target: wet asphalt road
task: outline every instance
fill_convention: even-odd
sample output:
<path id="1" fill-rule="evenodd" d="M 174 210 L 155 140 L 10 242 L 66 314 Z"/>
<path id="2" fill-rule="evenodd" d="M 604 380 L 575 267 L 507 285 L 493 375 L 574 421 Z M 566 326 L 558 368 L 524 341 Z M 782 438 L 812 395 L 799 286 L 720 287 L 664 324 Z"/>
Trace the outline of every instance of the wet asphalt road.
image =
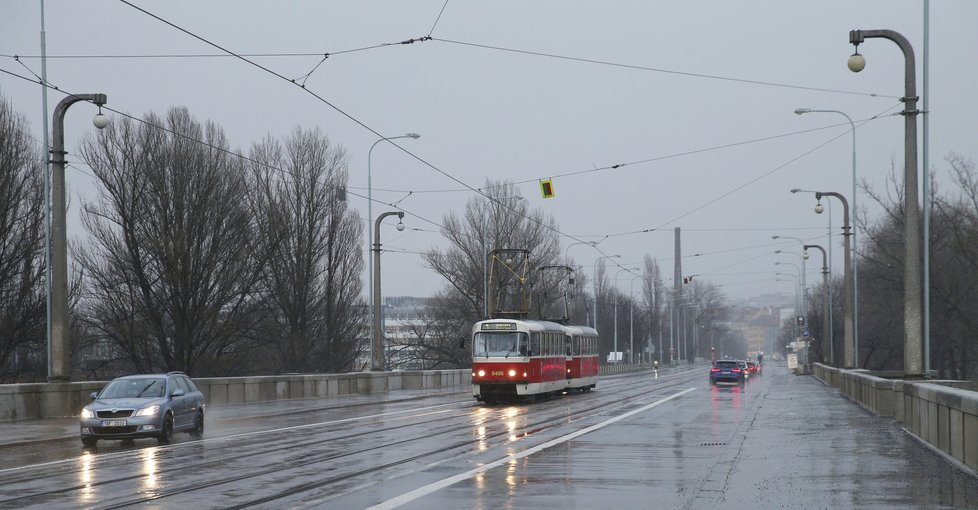
<path id="1" fill-rule="evenodd" d="M 404 508 L 409 509 L 744 508 L 978 508 L 978 482 L 920 444 L 889 419 L 878 419 L 812 378 L 790 375 L 786 368 L 768 362 L 765 374 L 742 387 L 709 387 L 705 367 L 663 370 L 656 380 L 645 374 L 602 378 L 596 391 L 529 404 L 480 406 L 466 393 L 437 393 L 397 399 L 398 393 L 322 401 L 210 409 L 204 439 L 195 441 L 184 435 L 167 447 L 146 439 L 127 445 L 114 441 L 101 443 L 95 451 L 82 449 L 76 438 L 0 448 L 0 508 Z"/>

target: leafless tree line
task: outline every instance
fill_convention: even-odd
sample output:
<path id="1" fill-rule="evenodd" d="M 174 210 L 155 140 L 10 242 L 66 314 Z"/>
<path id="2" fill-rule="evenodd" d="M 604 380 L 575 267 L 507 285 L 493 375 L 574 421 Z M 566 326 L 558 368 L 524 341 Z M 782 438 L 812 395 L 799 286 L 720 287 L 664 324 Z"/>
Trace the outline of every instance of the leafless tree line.
<path id="1" fill-rule="evenodd" d="M 80 154 L 97 181 L 99 197 L 81 205 L 81 218 L 90 240 L 73 245 L 72 350 L 78 377 L 106 377 L 121 373 L 182 370 L 197 376 L 300 372 L 339 372 L 352 370 L 360 348 L 366 308 L 360 297 L 362 263 L 360 218 L 340 199 L 347 180 L 347 154 L 318 131 L 297 129 L 282 141 L 270 137 L 252 146 L 247 157 L 232 150 L 220 126 L 196 121 L 185 108 L 173 108 L 164 116 L 149 114 L 139 121 L 121 116 L 100 134 L 82 140 Z M 44 380 L 45 336 L 42 161 L 24 120 L 0 102 L 0 364 L 0 378 L 6 381 Z"/>
<path id="2" fill-rule="evenodd" d="M 44 241 L 43 189 L 40 178 L 43 154 L 29 133 L 28 123 L 22 115 L 16 114 L 6 99 L 0 98 L 0 381 L 35 380 L 45 374 L 45 344 L 37 340 L 45 338 L 45 295 L 43 288 L 45 262 Z"/>
<path id="3" fill-rule="evenodd" d="M 367 314 L 362 298 L 362 221 L 341 197 L 347 178 L 347 153 L 318 131 L 297 128 L 282 141 L 271 137 L 252 145 L 246 156 L 232 149 L 219 125 L 197 122 L 185 108 L 173 108 L 164 116 L 149 113 L 141 122 L 122 117 L 98 135 L 83 139 L 80 153 L 98 182 L 99 197 L 82 205 L 82 220 L 91 241 L 73 246 L 72 317 L 75 365 L 89 378 L 131 371 L 183 370 L 197 376 L 354 370 L 364 342 Z M 512 280 L 486 278 L 488 259 L 496 249 L 526 251 L 529 318 L 565 317 L 574 324 L 598 324 L 603 356 L 628 344 L 636 361 L 650 343 L 661 353 L 672 343 L 683 342 L 675 357 L 710 357 L 713 339 L 727 337 L 733 351 L 744 341 L 725 328 L 731 309 L 719 288 L 702 279 L 691 282 L 677 293 L 670 289 L 655 260 L 647 257 L 628 282 L 611 282 L 603 260 L 591 273 L 561 256 L 560 235 L 553 218 L 530 208 L 512 183 L 488 181 L 482 193 L 472 198 L 461 215 L 446 213 L 442 231 L 449 247 L 425 251 L 423 261 L 446 282 L 411 325 L 410 339 L 392 344 L 388 356 L 426 368 L 459 368 L 470 363 L 466 343 L 473 323 L 485 317 L 486 296 L 514 284 Z M 23 118 L 0 100 L 0 380 L 9 381 L 43 380 L 45 369 L 44 226 L 41 154 Z M 955 191 L 941 194 L 932 186 L 931 233 L 931 364 L 944 377 L 968 378 L 975 370 L 974 338 L 978 332 L 978 170 L 972 161 L 953 154 L 947 158 Z M 860 367 L 876 369 L 898 369 L 902 360 L 902 192 L 895 178 L 885 194 L 866 189 L 887 213 L 872 224 L 862 217 L 860 263 Z M 820 316 L 826 292 L 833 292 L 835 345 L 841 346 L 841 281 L 837 278 L 810 298 L 809 325 L 815 338 L 823 338 Z M 815 357 L 828 360 L 830 349 L 841 360 L 841 348 L 831 349 L 823 342 L 815 346 Z M 567 267 L 548 273 L 538 268 Z"/>
<path id="4" fill-rule="evenodd" d="M 946 159 L 953 189 L 942 194 L 935 176 L 931 178 L 930 237 L 930 366 L 939 378 L 971 379 L 978 370 L 978 223 L 978 166 L 971 160 L 953 152 Z M 884 212 L 883 217 L 871 224 L 860 217 L 860 229 L 863 234 L 858 255 L 859 344 L 857 364 L 861 369 L 902 371 L 904 346 L 903 297 L 904 217 L 902 180 L 892 168 L 885 190 L 875 190 L 862 186 Z M 827 292 L 832 292 L 834 346 L 819 341 L 815 347 L 815 358 L 838 365 L 842 363 L 843 282 L 836 276 L 827 290 L 823 284 L 814 292 L 809 309 L 810 327 L 815 338 L 828 338 L 822 327 Z"/>

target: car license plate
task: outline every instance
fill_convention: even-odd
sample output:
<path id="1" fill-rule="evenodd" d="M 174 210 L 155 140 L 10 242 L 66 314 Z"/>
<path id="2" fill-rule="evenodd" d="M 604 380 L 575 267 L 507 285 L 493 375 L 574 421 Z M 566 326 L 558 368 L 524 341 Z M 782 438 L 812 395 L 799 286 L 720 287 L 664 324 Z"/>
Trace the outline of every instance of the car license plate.
<path id="1" fill-rule="evenodd" d="M 123 427 L 127 426 L 127 420 L 107 420 L 102 422 L 102 427 Z"/>

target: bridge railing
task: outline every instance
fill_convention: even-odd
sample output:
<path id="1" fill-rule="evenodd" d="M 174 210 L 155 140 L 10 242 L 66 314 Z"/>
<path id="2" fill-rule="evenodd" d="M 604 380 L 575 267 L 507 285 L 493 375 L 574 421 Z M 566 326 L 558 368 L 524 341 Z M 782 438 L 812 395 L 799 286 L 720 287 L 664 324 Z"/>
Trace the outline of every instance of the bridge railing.
<path id="1" fill-rule="evenodd" d="M 412 390 L 462 387 L 471 384 L 471 369 L 400 371 L 388 372 L 360 372 L 337 374 L 292 374 L 269 376 L 194 378 L 195 382 L 204 395 L 208 405 L 219 405 L 289 399 L 318 398 L 351 394 L 379 393 L 400 390 Z M 0 385 L 0 421 L 75 416 L 83 406 L 91 401 L 90 394 L 104 387 L 108 381 L 86 381 L 82 382 L 13 384 Z"/>
<path id="2" fill-rule="evenodd" d="M 883 417 L 892 417 L 895 421 L 905 424 L 907 430 L 918 438 L 974 474 L 978 473 L 978 384 L 968 381 L 900 379 L 901 374 L 860 370 L 844 370 L 816 363 L 813 367 L 813 375 L 827 385 L 837 388 L 850 399 L 877 415 Z"/>

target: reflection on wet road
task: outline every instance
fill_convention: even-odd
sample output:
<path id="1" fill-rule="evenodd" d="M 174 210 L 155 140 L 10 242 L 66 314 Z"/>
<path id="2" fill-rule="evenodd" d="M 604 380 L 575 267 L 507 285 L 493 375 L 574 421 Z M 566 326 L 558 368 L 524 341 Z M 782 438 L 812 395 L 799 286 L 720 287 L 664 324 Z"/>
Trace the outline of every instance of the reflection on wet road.
<path id="1" fill-rule="evenodd" d="M 632 507 L 697 508 L 769 494 L 771 506 L 825 506 L 825 502 L 804 492 L 783 497 L 784 487 L 804 477 L 810 490 L 833 490 L 833 506 L 852 506 L 857 500 L 873 506 L 894 496 L 885 485 L 921 463 L 947 479 L 954 499 L 978 496 L 973 480 L 952 470 L 938 471 L 944 461 L 918 448 L 895 428 L 846 403 L 826 400 L 816 405 L 798 405 L 796 391 L 823 399 L 839 399 L 828 389 L 810 386 L 810 378 L 797 378 L 780 367 L 770 366 L 767 374 L 740 386 L 708 386 L 704 367 L 664 370 L 655 378 L 649 373 L 602 378 L 596 391 L 528 404 L 481 406 L 463 393 L 439 393 L 422 398 L 393 401 L 381 394 L 353 404 L 270 411 L 211 421 L 202 441 L 181 437 L 173 444 L 161 447 L 150 441 L 127 444 L 107 442 L 95 451 L 55 444 L 43 455 L 17 451 L 0 471 L 0 508 L 174 508 L 536 508 Z M 829 449 L 832 458 L 824 459 L 819 437 L 804 434 L 822 411 L 841 427 L 853 426 L 851 450 Z M 884 471 L 884 475 L 857 477 L 822 461 L 852 462 L 867 459 Z M 943 499 L 912 483 L 915 489 L 897 494 L 929 504 Z M 908 460 L 879 453 L 886 441 L 893 442 Z M 816 424 L 827 431 L 823 415 Z"/>

